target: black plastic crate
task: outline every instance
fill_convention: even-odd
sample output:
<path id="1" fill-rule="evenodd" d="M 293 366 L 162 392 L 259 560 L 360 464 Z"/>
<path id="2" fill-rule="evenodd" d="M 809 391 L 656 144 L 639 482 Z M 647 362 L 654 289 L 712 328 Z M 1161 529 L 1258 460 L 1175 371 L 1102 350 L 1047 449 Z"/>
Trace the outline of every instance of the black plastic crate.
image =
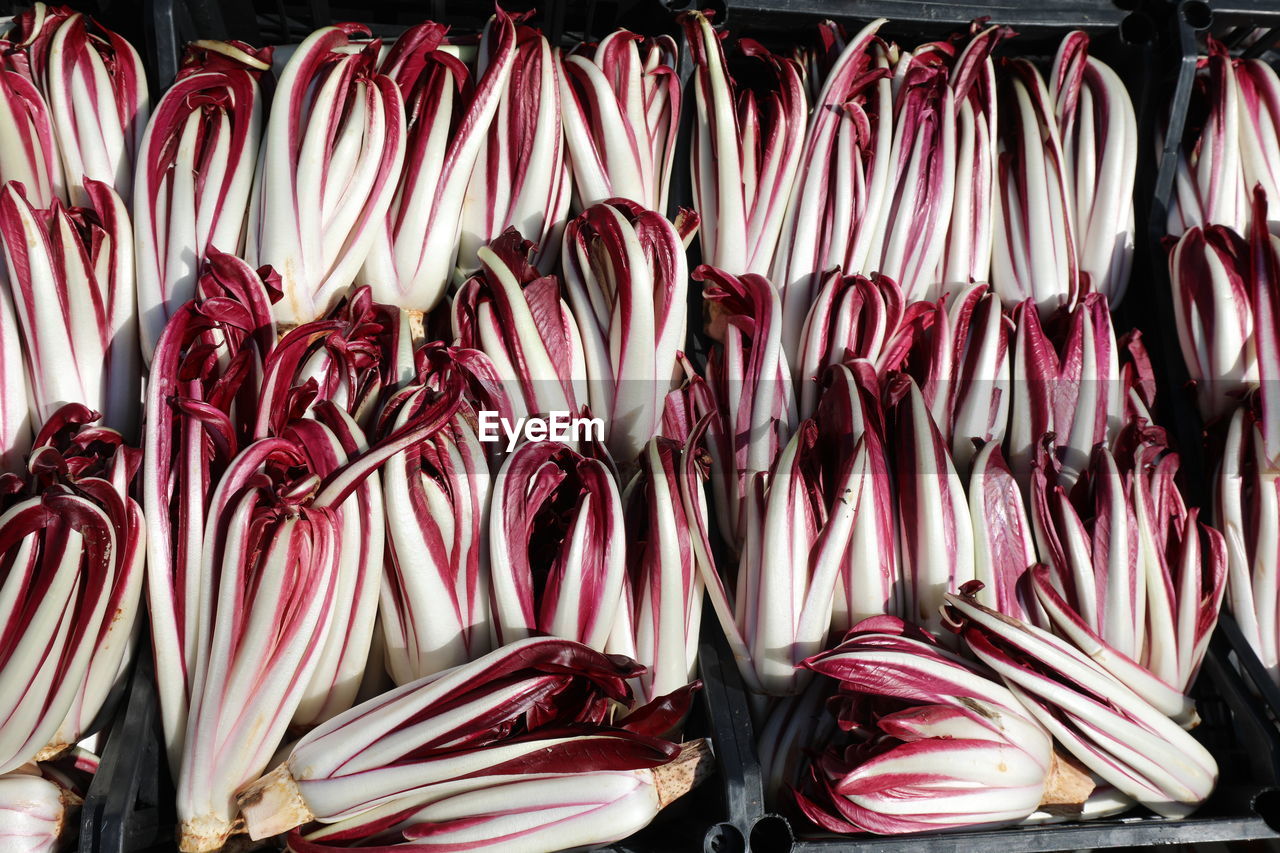
<path id="1" fill-rule="evenodd" d="M 1213 752 L 1221 774 L 1217 788 L 1208 801 L 1192 817 L 1177 821 L 1160 818 L 1138 808 L 1114 818 L 1040 826 L 1018 826 L 992 830 L 958 831 L 897 836 L 837 836 L 823 833 L 812 826 L 788 826 L 794 835 L 790 853 L 962 853 L 977 849 L 998 849 L 1003 853 L 1219 842 L 1238 842 L 1280 838 L 1280 788 L 1276 787 L 1280 770 L 1280 742 L 1264 707 L 1228 660 L 1231 648 L 1225 627 L 1215 636 L 1195 692 L 1202 721 L 1195 734 Z M 784 849 L 759 847 L 760 851 Z"/>
<path id="2" fill-rule="evenodd" d="M 731 19 L 749 14 L 828 18 L 852 17 L 857 18 L 884 17 L 912 25 L 965 23 L 978 17 L 989 17 L 995 22 L 1023 28 L 1052 29 L 1088 26 L 1114 26 L 1130 13 L 1126 6 L 1101 0 L 1048 0 L 1034 4 L 1019 3 L 1014 0 L 997 0 L 993 2 L 965 2 L 961 0 L 876 0 L 872 2 L 813 0 L 731 0 L 727 3 Z"/>
<path id="3" fill-rule="evenodd" d="M 722 812 L 727 818 L 706 830 L 704 849 L 710 853 L 744 853 L 749 850 L 765 851 L 785 849 L 790 840 L 789 828 L 783 819 L 768 812 L 765 806 L 761 769 L 756 746 L 756 739 L 745 688 L 719 624 L 708 606 L 704 621 L 703 639 L 699 647 L 699 668 L 704 684 L 704 698 L 716 753 L 723 800 Z"/>
<path id="4" fill-rule="evenodd" d="M 81 810 L 78 853 L 172 853 L 176 848 L 175 790 L 168 769 L 159 718 L 153 663 L 148 647 L 142 646 L 128 692 L 107 735 L 106 746 Z M 727 728 L 718 717 L 737 700 L 729 698 L 742 690 L 735 668 L 720 657 L 713 640 L 704 637 L 700 650 L 703 662 L 703 699 L 696 703 L 685 731 L 686 738 L 711 737 L 717 768 L 713 777 L 665 809 L 651 825 L 630 838 L 597 848 L 602 853 L 656 853 L 662 851 L 693 853 L 714 837 L 732 837 L 732 832 L 719 827 L 742 825 L 749 833 L 752 807 L 744 804 L 741 766 L 754 766 L 754 753 L 744 762 L 731 742 L 722 747 L 716 736 Z M 730 820 L 707 829 L 726 801 L 730 805 Z M 706 847 L 724 853 L 744 848 Z M 757 769 L 756 800 L 760 800 Z M 745 735 L 750 744 L 749 718 Z"/>
<path id="5" fill-rule="evenodd" d="M 1146 331 L 1148 346 L 1157 373 L 1161 411 L 1183 459 L 1179 482 L 1187 501 L 1198 506 L 1209 506 L 1209 471 L 1206 466 L 1203 451 L 1203 430 L 1176 332 L 1166 244 L 1166 221 L 1175 178 L 1178 152 L 1192 95 L 1197 61 L 1197 32 L 1209 13 L 1200 0 L 1188 0 L 1178 5 L 1164 26 L 1165 59 L 1162 75 L 1162 87 L 1169 97 L 1160 108 L 1163 114 L 1153 117 L 1164 129 L 1164 141 L 1159 150 L 1155 177 L 1151 184 L 1146 233 L 1146 252 L 1138 246 L 1135 271 L 1140 269 L 1155 323 Z"/>
<path id="6" fill-rule="evenodd" d="M 1280 739 L 1251 690 L 1227 662 L 1229 647 L 1225 629 L 1215 641 L 1198 686 L 1198 703 L 1205 721 L 1200 732 L 1225 770 L 1215 794 L 1195 816 L 1181 821 L 1164 820 L 1137 809 L 1112 819 L 985 831 L 962 831 L 898 837 L 824 835 L 814 826 L 793 825 L 759 799 L 760 771 L 745 695 L 740 689 L 725 696 L 734 705 L 711 718 L 731 730 L 716 730 L 718 744 L 734 739 L 749 765 L 741 767 L 740 800 L 728 804 L 734 833 L 709 834 L 707 850 L 748 850 L 840 853 L 844 851 L 965 851 L 993 846 L 1004 853 L 1280 838 L 1280 792 L 1276 792 Z M 1063 34 L 1077 28 L 1091 34 L 1091 53 L 1112 66 L 1126 84 L 1134 104 L 1142 144 L 1150 144 L 1168 108 L 1171 79 L 1183 57 L 1173 8 L 1162 3 L 1054 2 L 1033 5 L 841 0 L 746 0 L 730 3 L 718 20 L 735 36 L 747 35 L 775 47 L 811 34 L 814 23 L 829 18 L 852 29 L 879 16 L 889 18 L 881 33 L 909 45 L 955 33 L 977 18 L 1012 26 L 1019 34 L 996 51 L 1049 62 Z M 1135 189 L 1135 258 L 1127 297 L 1113 312 L 1118 331 L 1138 327 L 1148 339 L 1154 361 L 1169 360 L 1156 346 L 1166 338 L 1158 330 L 1167 320 L 1149 308 L 1160 282 L 1152 274 L 1146 236 L 1154 226 L 1149 201 L 1156 192 L 1160 159 L 1146 156 L 1140 147 Z M 1164 403 L 1172 393 L 1166 380 L 1160 389 L 1162 421 L 1170 420 L 1181 408 Z M 722 772 L 734 773 L 736 763 L 722 753 Z M 1181 362 L 1175 337 L 1172 354 Z M 1174 329 L 1170 313 L 1165 328 Z M 1186 11 L 1194 19 L 1199 9 Z"/>
<path id="7" fill-rule="evenodd" d="M 200 38 L 243 40 L 257 46 L 297 43 L 314 29 L 339 22 L 358 21 L 367 25 L 375 35 L 390 37 L 425 19 L 445 23 L 462 33 L 478 33 L 492 12 L 493 4 L 464 0 L 379 0 L 373 3 L 359 3 L 352 0 L 291 2 L 283 0 L 144 0 L 148 75 L 157 92 L 167 87 L 176 75 L 184 42 Z M 651 35 L 665 32 L 676 36 L 678 29 L 670 2 L 652 0 L 503 0 L 502 7 L 509 12 L 527 12 L 554 44 L 591 40 L 622 26 Z"/>
<path id="8" fill-rule="evenodd" d="M 91 782 L 81 810 L 79 853 L 136 853 L 173 850 L 175 820 L 165 752 L 159 722 L 153 663 L 148 643 L 140 643 L 130 686 L 108 734 L 98 771 Z"/>
<path id="9" fill-rule="evenodd" d="M 1166 37 L 1177 52 L 1171 99 L 1167 109 L 1167 133 L 1162 147 L 1149 218 L 1148 242 L 1153 302 L 1159 327 L 1156 333 L 1160 363 L 1161 394 L 1171 407 L 1170 417 L 1183 459 L 1183 487 L 1190 503 L 1211 508 L 1211 486 L 1223 424 L 1205 424 L 1197 406 L 1174 326 L 1173 293 L 1167 265 L 1166 217 L 1173 191 L 1179 149 L 1191 103 L 1198 57 L 1204 52 L 1205 38 L 1211 35 L 1232 48 L 1253 32 L 1261 30 L 1262 36 L 1240 52 L 1242 56 L 1263 58 L 1275 65 L 1280 62 L 1280 5 L 1264 0 L 1230 0 L 1208 3 L 1197 0 L 1182 0 L 1170 20 Z M 1220 631 L 1224 645 L 1253 696 L 1264 702 L 1273 733 L 1280 724 L 1280 690 L 1270 679 L 1232 617 L 1224 610 Z"/>
<path id="10" fill-rule="evenodd" d="M 704 632 L 700 647 L 702 698 L 696 703 L 685 731 L 686 738 L 710 737 L 717 768 L 712 778 L 665 809 L 650 826 L 625 840 L 597 848 L 602 853 L 649 853 L 699 850 L 721 838 L 731 839 L 704 849 L 724 853 L 747 849 L 731 844 L 737 827 L 747 837 L 762 799 L 749 716 L 742 731 L 750 755 L 742 756 L 743 744 L 719 740 L 723 732 L 735 732 L 740 721 L 728 709 L 744 702 L 739 674 L 717 644 L 718 626 L 709 612 L 702 623 L 711 630 Z M 94 776 L 80 814 L 79 853 L 172 853 L 176 848 L 176 821 L 173 784 L 168 769 L 159 719 L 153 662 L 148 647 L 142 646 L 127 693 L 108 734 L 98 773 Z M 754 802 L 742 780 L 752 772 L 756 767 Z M 707 827 L 727 806 L 729 820 Z"/>
<path id="11" fill-rule="evenodd" d="M 787 821 L 767 811 L 745 690 L 713 614 L 704 616 L 700 660 L 706 720 L 690 722 L 692 733 L 711 733 L 719 774 L 637 836 L 607 848 L 620 853 L 693 849 L 699 836 L 707 853 L 881 849 L 962 850 L 991 841 L 1008 851 L 1256 839 L 1280 837 L 1259 815 L 1259 810 L 1278 808 L 1266 786 L 1275 776 L 1227 779 L 1200 816 L 1180 822 L 1131 817 L 1087 823 L 897 838 L 862 837 L 794 841 Z M 1027 5 L 1006 1 L 999 4 L 839 0 L 749 0 L 728 3 L 696 2 L 684 7 L 716 9 L 716 21 L 734 32 L 778 45 L 812 34 L 815 22 L 829 17 L 850 26 L 882 15 L 890 19 L 883 32 L 907 44 L 945 36 L 981 17 L 1012 26 L 1020 33 L 1004 50 L 1048 60 L 1065 31 L 1083 28 L 1093 36 L 1093 53 L 1111 65 L 1129 86 L 1143 139 L 1151 139 L 1167 108 L 1169 88 L 1163 72 L 1184 57 L 1171 9 L 1160 2 L 1055 1 Z M 426 17 L 475 31 L 489 12 L 488 5 L 440 0 L 408 6 L 395 0 L 352 8 L 319 0 L 304 4 L 264 3 L 253 0 L 149 0 L 148 22 L 155 36 L 149 45 L 159 80 L 168 81 L 176 71 L 181 41 L 196 37 L 236 37 L 260 43 L 295 41 L 312 27 L 338 20 L 364 20 L 387 35 Z M 676 32 L 672 11 L 682 3 L 551 0 L 535 20 L 556 41 L 598 37 L 619 24 L 644 32 Z M 1226 720 L 1226 728 L 1215 729 L 1239 756 L 1273 755 L 1277 737 L 1264 716 L 1219 649 L 1205 663 L 1206 681 L 1227 679 L 1215 695 L 1242 697 L 1239 706 L 1209 698 L 1201 706 L 1206 719 Z M 1153 338 L 1162 322 L 1146 305 L 1158 285 L 1139 245 L 1129 294 L 1117 315 L 1118 328 L 1140 325 Z M 1158 173 L 1140 153 L 1137 182 L 1136 241 L 1164 217 L 1149 220 L 1147 200 L 1155 195 Z M 672 205 L 691 205 L 688 170 L 678 165 L 673 174 Z M 686 108 L 679 146 L 688 145 L 691 111 Z M 701 297 L 691 291 L 692 317 L 700 317 Z M 295 21 L 298 29 L 269 30 L 282 21 Z M 1198 15 L 1203 4 L 1192 1 L 1186 15 Z M 688 77 L 687 50 L 682 56 L 682 80 Z M 1250 763 L 1240 758 L 1228 763 L 1233 769 Z"/>
<path id="12" fill-rule="evenodd" d="M 1212 35 L 1230 46 L 1256 29 L 1264 31 L 1263 37 L 1240 55 L 1280 61 L 1280 4 L 1242 0 L 1213 5 L 1197 0 L 1182 0 L 1168 19 L 1164 39 L 1172 59 L 1164 76 L 1164 88 L 1169 96 L 1158 119 L 1165 128 L 1164 141 L 1158 152 L 1158 163 L 1147 220 L 1147 280 L 1156 321 L 1152 330 L 1152 355 L 1159 354 L 1157 369 L 1168 425 L 1173 428 L 1184 463 L 1182 484 L 1190 502 L 1207 508 L 1211 503 L 1210 483 L 1215 469 L 1205 449 L 1212 446 L 1205 433 L 1223 425 L 1206 425 L 1200 416 L 1176 332 L 1171 284 L 1168 268 L 1168 243 L 1180 235 L 1166 235 L 1166 220 L 1174 190 L 1178 156 L 1192 99 L 1198 58 L 1204 53 L 1204 37 Z"/>
<path id="13" fill-rule="evenodd" d="M 781 853 L 790 849 L 791 853 L 964 853 L 976 849 L 998 849 L 1003 853 L 1219 842 L 1240 842 L 1280 838 L 1280 740 L 1272 717 L 1258 693 L 1280 695 L 1244 642 L 1230 614 L 1226 612 L 1206 658 L 1195 691 L 1202 722 L 1195 732 L 1217 759 L 1221 776 L 1214 794 L 1192 817 L 1178 821 L 1163 819 L 1137 808 L 1115 818 L 1049 825 L 897 836 L 834 836 L 770 811 L 764 803 L 760 768 L 745 691 L 720 637 L 702 641 L 700 658 L 724 795 L 728 819 L 707 831 L 706 853 Z M 1256 668 L 1241 675 L 1233 659 L 1242 647 Z M 641 851 L 671 848 L 627 848 Z"/>
<path id="14" fill-rule="evenodd" d="M 1032 4 L 1006 0 L 985 3 L 943 0 L 784 0 L 730 0 L 717 20 L 735 31 L 749 29 L 793 32 L 825 19 L 866 22 L 882 16 L 889 20 L 885 32 L 910 34 L 922 39 L 947 35 L 975 20 L 987 18 L 993 23 L 1011 26 L 1025 36 L 1057 36 L 1072 28 L 1094 31 L 1121 28 L 1132 29 L 1135 35 L 1150 28 L 1148 14 L 1140 0 L 1124 3 L 1113 3 L 1106 0 L 1049 0 Z"/>
<path id="15" fill-rule="evenodd" d="M 241 40 L 256 46 L 296 44 L 315 29 L 338 22 L 359 21 L 368 25 L 375 35 L 391 36 L 423 20 L 447 22 L 462 29 L 479 32 L 492 9 L 482 4 L 440 0 L 405 2 L 391 0 L 359 6 L 345 5 L 333 6 L 326 0 L 311 0 L 305 3 L 288 3 L 271 0 L 145 0 L 146 64 L 149 82 L 157 93 L 166 89 L 176 76 L 185 43 L 196 39 Z M 520 11 L 533 6 L 526 0 L 516 0 L 503 6 L 510 11 Z M 550 16 L 543 23 L 548 26 L 556 14 L 550 6 Z"/>

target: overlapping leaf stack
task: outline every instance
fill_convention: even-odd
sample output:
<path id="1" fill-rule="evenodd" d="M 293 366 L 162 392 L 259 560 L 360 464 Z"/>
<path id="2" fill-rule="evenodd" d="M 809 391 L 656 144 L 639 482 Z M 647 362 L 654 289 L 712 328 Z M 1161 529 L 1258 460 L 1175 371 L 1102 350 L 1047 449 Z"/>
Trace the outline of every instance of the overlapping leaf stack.
<path id="1" fill-rule="evenodd" d="M 101 726 L 138 646 L 143 585 L 183 850 L 216 850 L 244 829 L 236 794 L 277 765 L 283 744 L 328 725 L 368 727 L 369 761 L 394 776 L 406 754 L 436 750 L 427 776 L 376 803 L 404 819 L 316 828 L 354 817 L 317 806 L 290 842 L 297 850 L 398 842 L 551 845 L 600 843 L 631 834 L 708 773 L 709 750 L 679 737 L 693 695 L 705 554 L 700 439 L 707 426 L 679 397 L 688 274 L 684 254 L 698 217 L 663 218 L 680 108 L 673 42 L 619 34 L 597 50 L 562 57 L 530 23 L 499 10 L 475 43 L 428 21 L 386 46 L 357 23 L 320 29 L 273 68 L 271 50 L 236 42 L 195 42 L 150 116 L 141 63 L 128 43 L 81 14 L 40 4 L 14 21 L 5 40 L 5 134 L 0 242 L 6 261 L 0 308 L 6 554 L 3 682 L 12 705 L 3 727 L 6 812 L 37 849 L 54 849 L 77 789 L 54 774 L 55 759 Z M 573 441 L 530 441 L 509 452 L 483 442 L 485 416 L 580 415 L 596 407 L 606 429 Z M 397 734 L 376 721 L 393 695 L 419 705 Z M 571 214 L 570 150 L 582 188 Z M 259 835 L 260 804 L 248 828 Z"/>
<path id="2" fill-rule="evenodd" d="M 282 835 L 290 849 L 551 850 L 607 844 L 640 830 L 711 771 L 711 748 L 682 734 L 696 689 L 704 599 L 725 633 L 750 693 L 772 805 L 827 831 L 895 833 L 1115 814 L 1140 804 L 1169 819 L 1187 816 L 1213 791 L 1218 768 L 1187 731 L 1198 719 L 1189 694 L 1240 554 L 1265 551 L 1267 524 L 1229 514 L 1273 511 L 1244 478 L 1264 476 L 1266 405 L 1238 423 L 1218 511 L 1226 538 L 1185 505 L 1142 337 L 1112 327 L 1132 263 L 1137 130 L 1126 87 L 1073 31 L 1048 65 L 1021 58 L 1016 33 L 984 24 L 938 42 L 895 44 L 881 19 L 852 34 L 828 22 L 791 55 L 719 31 L 698 11 L 671 18 L 673 37 L 616 31 L 594 44 L 554 45 L 529 17 L 496 10 L 478 37 L 427 21 L 385 40 L 358 22 L 320 28 L 288 51 L 214 40 L 189 44 L 177 80 L 150 105 L 138 56 L 125 41 L 81 14 L 37 4 L 8 30 L 0 79 L 0 233 L 5 275 L 0 292 L 0 606 L 12 611 L 0 638 L 0 824 L 56 850 L 65 811 L 91 761 L 71 747 L 101 727 L 138 647 L 154 655 L 165 751 L 176 785 L 179 849 L 192 853 Z M 1270 317 L 1269 288 L 1242 285 L 1239 264 L 1270 284 L 1280 267 L 1264 222 L 1245 239 L 1211 229 L 1177 256 Z M 1211 314 L 1233 341 L 1258 339 L 1238 366 L 1213 341 L 1194 351 L 1215 378 L 1214 406 L 1270 369 L 1265 322 Z M 1203 331 L 1214 293 L 1191 300 L 1182 325 Z M 693 198 L 673 198 L 673 175 L 688 172 Z M 690 317 L 689 282 L 701 286 L 702 311 Z M 1242 157 L 1261 176 L 1266 151 Z"/>
<path id="3" fill-rule="evenodd" d="M 1177 728 L 1197 722 L 1188 691 L 1205 653 L 1225 587 L 1228 544 L 1186 506 L 1174 482 L 1180 462 L 1157 422 L 1154 375 L 1138 332 L 1117 336 L 1109 310 L 1123 298 L 1132 259 L 1137 128 L 1128 93 L 1116 73 L 1090 55 L 1085 33 L 1067 34 L 1048 68 L 1017 56 L 1017 35 L 1000 27 L 977 27 L 948 41 L 907 46 L 884 37 L 889 22 L 875 20 L 853 36 L 829 24 L 806 64 L 771 55 L 750 41 L 717 40 L 706 16 L 684 18 L 696 65 L 695 150 L 740 152 L 717 160 L 715 180 L 694 160 L 695 199 L 704 224 L 704 287 L 714 344 L 707 375 L 721 413 L 719 453 L 738 463 L 712 470 L 716 511 L 728 554 L 707 586 L 753 696 L 767 789 L 776 807 L 831 831 L 891 833 L 1044 820 L 1051 813 L 1097 818 L 1143 804 L 1180 816 L 1207 798 L 1218 773 L 1211 757 Z M 736 91 L 729 66 L 764 59 L 777 71 L 774 90 Z M 789 129 L 753 146 L 744 106 L 767 102 Z M 790 75 L 806 75 L 812 97 L 804 140 L 792 135 Z M 1169 764 L 1184 747 L 1198 757 L 1189 775 L 1136 777 Z M 865 677 L 826 663 L 846 648 L 867 652 Z M 777 239 L 767 229 L 767 198 L 788 197 Z M 1111 683 L 1127 684 L 1133 705 L 1109 709 Z M 705 238 L 711 228 L 739 242 L 728 256 Z M 1164 733 L 1135 750 L 1128 725 Z M 740 216 L 735 187 L 757 189 Z M 1028 683 L 1000 655 L 1036 674 Z M 901 684 L 887 674 L 899 665 L 912 675 Z M 937 667 L 962 667 L 953 684 Z M 966 624 L 991 626 L 1000 640 Z"/>
<path id="4" fill-rule="evenodd" d="M 1276 138 L 1280 81 L 1273 67 L 1261 59 L 1239 58 L 1211 36 L 1198 64 L 1189 119 L 1179 146 L 1167 227 L 1168 266 L 1177 337 L 1211 449 L 1213 519 L 1225 536 L 1229 581 L 1228 604 L 1244 635 L 1273 681 L 1280 684 L 1280 627 L 1275 619 L 1280 583 L 1274 540 L 1278 507 L 1273 473 L 1280 444 L 1279 388 L 1280 368 L 1277 305 L 1280 282 L 1280 245 L 1275 210 L 1280 152 Z"/>

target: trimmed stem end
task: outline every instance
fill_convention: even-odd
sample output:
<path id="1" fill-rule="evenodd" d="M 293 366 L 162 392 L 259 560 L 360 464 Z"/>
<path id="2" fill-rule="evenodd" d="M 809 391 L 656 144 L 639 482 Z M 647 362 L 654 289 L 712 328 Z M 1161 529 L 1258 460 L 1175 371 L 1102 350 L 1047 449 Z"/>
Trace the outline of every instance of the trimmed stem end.
<path id="1" fill-rule="evenodd" d="M 1046 778 L 1045 788 L 1041 804 L 1041 809 L 1052 814 L 1068 816 L 1080 814 L 1085 804 L 1094 791 L 1095 783 L 1091 775 L 1068 756 L 1061 754 L 1055 749 L 1051 754 L 1051 763 Z"/>
<path id="2" fill-rule="evenodd" d="M 179 850 L 183 853 L 212 853 L 223 848 L 232 831 L 232 825 L 230 821 L 212 814 L 208 814 L 182 821 L 180 828 L 180 837 Z"/>
<path id="3" fill-rule="evenodd" d="M 670 762 L 653 769 L 654 779 L 658 794 L 660 809 L 665 807 L 703 782 L 714 772 L 715 762 L 711 747 L 707 740 L 699 739 L 684 746 L 680 754 Z"/>
<path id="4" fill-rule="evenodd" d="M 290 773 L 287 762 L 281 764 L 265 776 L 243 788 L 236 796 L 250 837 L 256 840 L 280 834 L 313 820 L 314 816 L 303 799 L 296 782 Z"/>

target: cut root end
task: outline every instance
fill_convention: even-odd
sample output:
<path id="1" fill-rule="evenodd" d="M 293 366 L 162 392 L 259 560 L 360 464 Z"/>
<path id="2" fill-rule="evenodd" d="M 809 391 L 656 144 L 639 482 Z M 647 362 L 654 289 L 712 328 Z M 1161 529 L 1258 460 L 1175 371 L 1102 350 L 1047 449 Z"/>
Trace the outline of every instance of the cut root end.
<path id="1" fill-rule="evenodd" d="M 40 750 L 33 760 L 37 762 L 51 761 L 70 751 L 74 744 L 64 743 L 51 743 Z"/>
<path id="2" fill-rule="evenodd" d="M 425 319 L 426 315 L 424 311 L 412 309 L 402 309 L 407 316 L 409 329 L 412 343 L 415 348 L 426 341 Z"/>
<path id="3" fill-rule="evenodd" d="M 657 789 L 660 808 L 665 807 L 703 782 L 714 772 L 715 766 L 714 756 L 709 743 L 704 738 L 686 744 L 679 755 L 669 763 L 653 769 L 654 780 Z"/>
<path id="4" fill-rule="evenodd" d="M 222 850 L 232 832 L 231 822 L 214 815 L 203 815 L 198 817 L 182 821 L 180 828 L 179 850 L 183 853 L 211 853 Z"/>
<path id="5" fill-rule="evenodd" d="M 280 834 L 313 820 L 314 816 L 307 806 L 295 781 L 289 772 L 288 764 L 284 762 L 265 776 L 242 789 L 236 796 L 250 838 L 256 840 Z"/>
<path id="6" fill-rule="evenodd" d="M 1055 750 L 1051 753 L 1051 765 L 1047 775 L 1045 789 L 1041 804 L 1041 809 L 1052 814 L 1067 816 L 1079 814 L 1095 788 L 1095 783 L 1091 775 L 1072 758 Z"/>

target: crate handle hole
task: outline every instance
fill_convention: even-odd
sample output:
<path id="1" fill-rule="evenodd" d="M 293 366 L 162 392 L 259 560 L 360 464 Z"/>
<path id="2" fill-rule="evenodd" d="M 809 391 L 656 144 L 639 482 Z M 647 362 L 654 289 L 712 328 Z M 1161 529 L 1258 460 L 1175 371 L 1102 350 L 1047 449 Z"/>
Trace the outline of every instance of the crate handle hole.
<path id="1" fill-rule="evenodd" d="M 1274 788 L 1268 788 L 1258 793 L 1251 805 L 1254 810 L 1273 831 L 1280 832 L 1280 789 Z"/>
<path id="2" fill-rule="evenodd" d="M 751 829 L 749 846 L 752 853 L 770 853 L 789 850 L 792 845 L 793 840 L 789 825 L 785 818 L 777 815 L 768 815 L 757 820 Z"/>
<path id="3" fill-rule="evenodd" d="M 1120 24 L 1120 37 L 1123 43 L 1130 45 L 1144 45 L 1153 43 L 1157 36 L 1156 27 L 1150 16 L 1142 12 L 1133 12 L 1125 17 Z"/>
<path id="4" fill-rule="evenodd" d="M 740 830 L 730 823 L 720 823 L 711 828 L 704 840 L 704 853 L 743 853 L 747 850 L 746 839 Z"/>
<path id="5" fill-rule="evenodd" d="M 1201 0 L 1189 0 L 1180 5 L 1180 14 L 1183 20 L 1187 25 L 1196 30 L 1203 30 L 1208 28 L 1212 21 L 1212 11 L 1209 5 Z"/>

